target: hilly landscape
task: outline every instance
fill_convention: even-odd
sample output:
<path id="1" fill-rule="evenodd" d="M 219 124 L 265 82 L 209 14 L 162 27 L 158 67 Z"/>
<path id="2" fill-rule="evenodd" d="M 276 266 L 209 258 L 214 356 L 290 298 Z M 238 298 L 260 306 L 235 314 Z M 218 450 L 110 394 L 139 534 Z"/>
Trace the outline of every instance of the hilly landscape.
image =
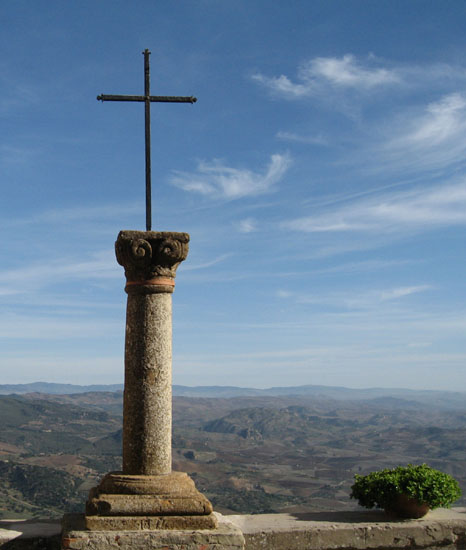
<path id="1" fill-rule="evenodd" d="M 300 388 L 278 388 L 250 393 L 253 389 L 229 388 L 191 388 L 175 390 L 174 405 L 173 461 L 174 469 L 188 472 L 221 513 L 238 513 L 293 512 L 354 509 L 358 505 L 348 498 L 354 474 L 402 464 L 425 462 L 456 477 L 466 495 L 466 408 L 464 394 L 443 392 L 411 392 L 407 390 L 358 390 L 307 386 Z M 0 416 L 2 420 L 0 435 L 0 518 L 59 517 L 66 511 L 82 511 L 88 490 L 107 472 L 121 468 L 122 391 L 86 391 L 40 393 L 34 385 L 24 394 L 17 386 L 14 394 L 3 393 L 5 386 L 0 386 Z M 466 505 L 466 497 L 462 498 L 456 505 Z"/>

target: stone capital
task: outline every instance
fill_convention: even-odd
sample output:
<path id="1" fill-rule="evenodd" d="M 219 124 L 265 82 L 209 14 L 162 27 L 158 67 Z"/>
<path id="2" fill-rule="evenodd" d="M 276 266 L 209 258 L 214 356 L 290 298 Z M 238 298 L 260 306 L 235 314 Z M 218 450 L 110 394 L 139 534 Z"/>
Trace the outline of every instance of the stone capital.
<path id="1" fill-rule="evenodd" d="M 140 231 L 123 230 L 119 234 L 115 246 L 117 262 L 124 267 L 127 284 L 125 289 L 129 294 L 173 292 L 177 266 L 187 257 L 189 246 L 189 237 L 188 233 L 170 232 Z"/>

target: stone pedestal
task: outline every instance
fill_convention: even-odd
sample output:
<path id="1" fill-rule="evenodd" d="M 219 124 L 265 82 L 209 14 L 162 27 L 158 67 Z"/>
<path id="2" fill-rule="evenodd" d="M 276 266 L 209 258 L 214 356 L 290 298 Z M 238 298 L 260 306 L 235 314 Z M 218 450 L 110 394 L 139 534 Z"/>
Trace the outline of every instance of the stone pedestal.
<path id="1" fill-rule="evenodd" d="M 208 530 L 176 529 L 151 528 L 152 530 L 145 529 L 97 530 L 86 530 L 83 516 L 79 514 L 69 514 L 64 517 L 62 536 L 62 550 L 214 550 L 243 550 L 245 544 L 243 535 L 240 529 L 229 521 L 226 517 L 216 514 L 217 528 Z"/>
<path id="2" fill-rule="evenodd" d="M 117 261 L 125 268 L 127 300 L 125 355 L 125 378 L 123 416 L 123 471 L 107 474 L 98 486 L 91 490 L 86 506 L 85 527 L 90 530 L 107 531 L 169 529 L 213 529 L 218 526 L 210 501 L 195 488 L 193 480 L 185 473 L 172 472 L 171 446 L 172 426 L 172 304 L 171 299 L 177 266 L 187 257 L 189 237 L 186 233 L 121 231 L 115 244 Z"/>

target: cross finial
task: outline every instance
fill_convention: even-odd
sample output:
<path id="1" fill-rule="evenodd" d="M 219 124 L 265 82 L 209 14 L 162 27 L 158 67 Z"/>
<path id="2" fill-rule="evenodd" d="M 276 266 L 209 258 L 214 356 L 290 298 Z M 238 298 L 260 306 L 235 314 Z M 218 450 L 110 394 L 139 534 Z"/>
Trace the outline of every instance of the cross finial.
<path id="1" fill-rule="evenodd" d="M 144 96 L 132 95 L 108 95 L 102 94 L 96 97 L 101 101 L 133 101 L 145 103 L 145 156 L 146 178 L 146 230 L 151 232 L 151 221 L 152 217 L 151 210 L 151 144 L 150 121 L 150 106 L 151 102 L 177 103 L 195 103 L 198 99 L 192 96 L 188 97 L 174 96 L 150 96 L 150 72 L 149 57 L 151 52 L 147 48 L 143 51 L 144 59 Z"/>

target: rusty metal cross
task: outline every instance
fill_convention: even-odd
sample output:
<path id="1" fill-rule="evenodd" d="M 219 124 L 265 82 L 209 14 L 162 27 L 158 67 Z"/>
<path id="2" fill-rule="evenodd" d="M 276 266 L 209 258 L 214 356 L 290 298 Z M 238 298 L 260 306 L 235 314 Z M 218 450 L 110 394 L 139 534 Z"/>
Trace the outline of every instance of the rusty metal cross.
<path id="1" fill-rule="evenodd" d="M 143 53 L 144 57 L 144 95 L 108 95 L 102 94 L 97 96 L 97 100 L 104 101 L 120 101 L 145 102 L 145 157 L 146 179 L 146 230 L 151 231 L 151 141 L 150 132 L 150 102 L 177 103 L 195 103 L 198 99 L 194 97 L 166 96 L 150 96 L 150 75 L 149 56 L 151 52 L 146 48 Z"/>

